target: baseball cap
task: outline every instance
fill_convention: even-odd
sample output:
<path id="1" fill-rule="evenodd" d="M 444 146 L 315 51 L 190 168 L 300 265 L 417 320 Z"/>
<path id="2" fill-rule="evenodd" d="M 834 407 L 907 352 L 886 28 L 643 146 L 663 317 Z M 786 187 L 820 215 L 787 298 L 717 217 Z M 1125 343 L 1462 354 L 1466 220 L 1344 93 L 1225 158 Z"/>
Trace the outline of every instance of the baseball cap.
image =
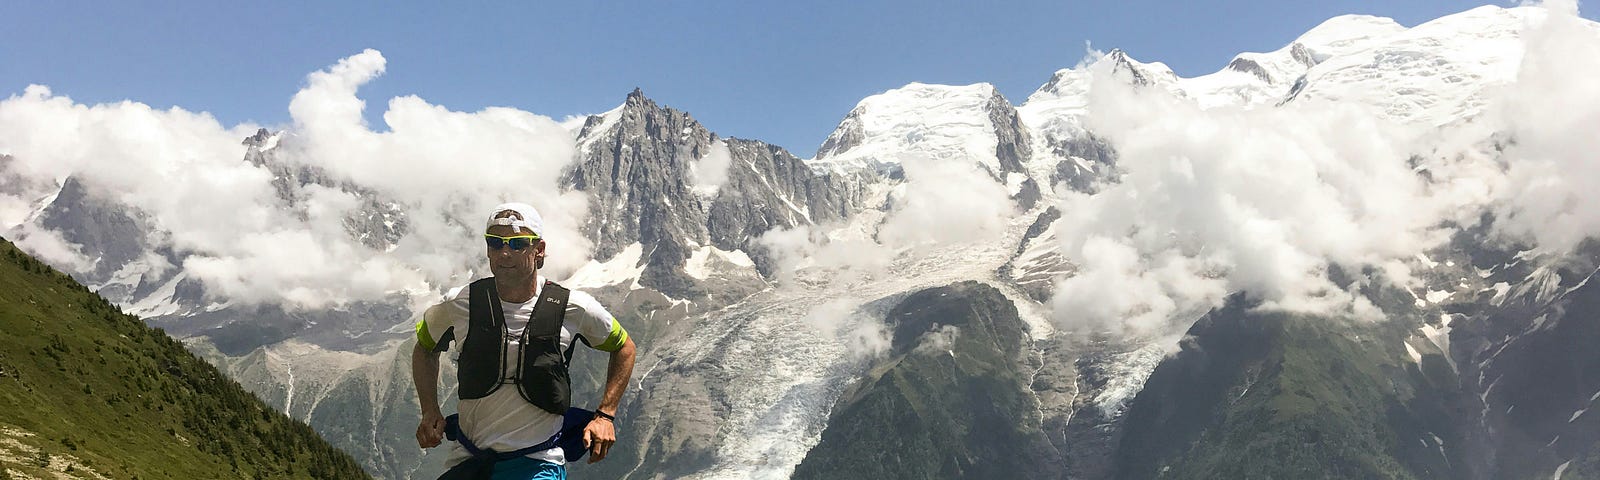
<path id="1" fill-rule="evenodd" d="M 485 229 L 498 225 L 511 226 L 518 234 L 525 229 L 538 237 L 543 238 L 543 221 L 536 209 L 530 205 L 522 203 L 503 203 L 493 208 Z M 507 210 L 516 213 L 519 218 L 509 217 L 495 218 Z"/>

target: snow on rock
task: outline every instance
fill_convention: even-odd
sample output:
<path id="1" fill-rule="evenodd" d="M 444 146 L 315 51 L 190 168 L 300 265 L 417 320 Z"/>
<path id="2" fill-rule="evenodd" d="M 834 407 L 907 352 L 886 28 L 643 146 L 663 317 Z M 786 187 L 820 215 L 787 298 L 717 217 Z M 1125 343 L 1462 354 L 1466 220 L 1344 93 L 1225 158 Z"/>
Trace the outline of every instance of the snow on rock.
<path id="1" fill-rule="evenodd" d="M 262 143 L 257 149 L 258 151 L 265 152 L 277 148 L 284 132 L 279 132 L 271 135 L 265 140 Z"/>
<path id="2" fill-rule="evenodd" d="M 1111 77 L 1126 83 L 1158 87 L 1175 95 L 1183 95 L 1178 87 L 1179 77 L 1163 63 L 1143 63 L 1133 59 L 1120 49 L 1101 56 L 1093 56 L 1075 68 L 1059 70 L 1018 109 L 1024 123 L 1034 131 L 1058 138 L 1069 138 L 1083 134 L 1082 119 L 1087 113 L 1089 97 L 1098 70 L 1110 71 Z"/>
<path id="3" fill-rule="evenodd" d="M 1370 47 L 1343 55 L 1334 56 L 1310 69 L 1303 84 L 1290 93 L 1288 99 L 1296 100 L 1316 98 L 1331 101 L 1353 101 L 1378 108 L 1383 115 L 1395 121 L 1439 125 L 1474 116 L 1486 106 L 1492 89 L 1515 81 L 1525 46 L 1519 35 L 1530 22 L 1546 15 L 1542 8 L 1530 7 L 1507 8 L 1485 6 L 1461 13 L 1442 17 L 1407 30 L 1368 40 Z"/>
<path id="4" fill-rule="evenodd" d="M 954 86 L 914 83 L 863 99 L 832 134 L 811 164 L 817 167 L 848 171 L 872 170 L 889 172 L 907 160 L 956 160 L 977 162 L 996 175 L 1003 171 L 996 154 L 998 142 L 989 109 L 991 101 L 1000 94 L 992 85 L 985 83 L 962 86 Z"/>
<path id="5" fill-rule="evenodd" d="M 597 288 L 627 283 L 634 289 L 643 288 L 637 283 L 647 266 L 642 257 L 644 249 L 640 243 L 635 242 L 604 262 L 591 260 L 577 270 L 561 283 L 568 288 L 579 289 Z"/>
<path id="6" fill-rule="evenodd" d="M 1312 67 L 1332 57 L 1346 55 L 1367 49 L 1391 35 L 1405 31 L 1404 27 L 1388 18 L 1359 15 L 1346 15 L 1329 19 L 1278 50 L 1265 53 L 1246 52 L 1238 55 L 1224 68 L 1216 73 L 1179 81 L 1180 88 L 1199 103 L 1202 108 L 1211 108 L 1231 105 L 1249 107 L 1275 104 L 1287 95 L 1299 79 Z"/>
<path id="7" fill-rule="evenodd" d="M 719 269 L 719 264 L 729 264 L 741 268 L 754 269 L 754 263 L 743 250 L 725 251 L 709 245 L 696 249 L 686 263 L 685 268 L 686 273 L 697 279 L 704 280 L 715 274 Z"/>
<path id="8" fill-rule="evenodd" d="M 1123 354 L 1110 364 L 1107 371 L 1114 372 L 1104 388 L 1092 402 L 1107 419 L 1120 414 L 1125 406 L 1143 389 L 1147 380 L 1154 370 L 1166 356 L 1166 348 L 1159 344 L 1151 344 L 1137 350 Z"/>
<path id="9" fill-rule="evenodd" d="M 599 139 L 607 137 L 621 118 L 622 111 L 626 105 L 624 104 L 598 115 L 583 118 L 581 121 L 566 122 L 562 125 L 568 127 L 578 139 L 580 152 L 587 152 L 591 145 Z"/>
<path id="10" fill-rule="evenodd" d="M 176 289 L 178 284 L 187 277 L 187 273 L 180 273 L 169 280 L 149 295 L 135 303 L 128 308 L 128 313 L 134 315 L 145 318 L 157 317 L 176 314 L 183 308 L 179 303 L 176 297 Z"/>
<path id="11" fill-rule="evenodd" d="M 1448 291 L 1430 290 L 1424 295 L 1427 302 L 1435 304 L 1439 303 L 1449 298 L 1453 293 Z"/>
<path id="12" fill-rule="evenodd" d="M 1450 355 L 1450 336 L 1452 318 L 1450 313 L 1441 314 L 1440 327 L 1435 327 L 1429 324 L 1422 325 L 1419 329 L 1423 336 L 1442 352 L 1445 359 L 1454 369 L 1455 367 L 1454 358 Z"/>
<path id="13" fill-rule="evenodd" d="M 1572 461 L 1568 460 L 1560 465 L 1556 470 L 1552 476 L 1552 480 L 1561 480 L 1565 470 L 1569 467 Z"/>
<path id="14" fill-rule="evenodd" d="M 1492 90 L 1515 80 L 1524 48 L 1520 31 L 1545 16 L 1544 8 L 1486 6 L 1431 21 L 1408 29 L 1387 18 L 1359 15 L 1334 17 L 1273 52 L 1243 52 L 1218 72 L 1193 78 L 1179 78 L 1161 63 L 1139 63 L 1117 49 L 1103 56 L 1095 54 L 1075 68 L 1059 70 L 1019 108 L 1026 123 L 1034 130 L 1064 138 L 1080 131 L 1093 81 L 1093 69 L 1108 65 L 1120 80 L 1159 88 L 1196 102 L 1203 108 L 1269 106 L 1292 100 L 1315 98 L 1334 101 L 1351 101 L 1374 107 L 1393 120 L 1439 125 L 1474 115 L 1483 109 Z"/>

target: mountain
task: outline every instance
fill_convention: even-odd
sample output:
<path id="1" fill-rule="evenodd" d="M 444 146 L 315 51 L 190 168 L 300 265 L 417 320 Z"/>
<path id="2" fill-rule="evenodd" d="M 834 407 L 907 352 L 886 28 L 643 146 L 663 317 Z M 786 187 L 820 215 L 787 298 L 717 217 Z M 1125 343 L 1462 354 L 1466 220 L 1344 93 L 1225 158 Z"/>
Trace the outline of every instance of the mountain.
<path id="1" fill-rule="evenodd" d="M 1597 250 L 1592 246 L 1576 257 L 1515 259 L 1515 253 L 1472 247 L 1439 254 L 1452 264 L 1483 272 L 1475 296 L 1431 306 L 1402 291 L 1372 293 L 1393 316 L 1381 323 L 1262 313 L 1237 296 L 1193 325 L 1179 353 L 1158 366 L 1128 411 L 1118 462 L 1121 478 L 1195 478 L 1327 475 L 1345 478 L 1547 478 L 1553 474 L 1589 479 L 1597 461 L 1593 428 L 1582 418 L 1600 390 L 1596 356 L 1578 345 L 1593 341 L 1600 323 L 1591 286 Z"/>
<path id="2" fill-rule="evenodd" d="M 51 475 L 91 478 L 366 478 L 353 458 L 323 441 L 310 427 L 280 414 L 160 330 L 152 328 L 7 242 L 0 243 L 0 321 L 13 335 L 10 346 L 0 353 L 0 406 L 5 413 L 0 415 L 0 470 L 7 478 Z"/>
<path id="3" fill-rule="evenodd" d="M 637 89 L 628 95 L 623 105 L 602 115 L 589 117 L 577 133 L 579 159 L 563 176 L 563 184 L 585 193 L 596 208 L 583 230 L 598 239 L 594 254 L 596 259 L 611 259 L 635 242 L 647 248 L 648 256 L 638 262 L 645 267 L 640 284 L 676 298 L 701 298 L 711 293 L 687 262 L 692 258 L 729 257 L 730 252 L 739 252 L 760 269 L 770 270 L 770 261 L 754 242 L 765 231 L 842 219 L 861 206 L 861 180 L 848 175 L 814 170 L 802 160 L 777 147 L 760 142 L 720 138 L 682 111 L 660 107 Z M 720 183 L 693 176 L 694 166 L 713 156 L 722 156 Z M 717 295 L 737 297 L 742 289 L 725 285 L 717 289 Z M 719 177 L 708 172 L 699 172 L 702 177 Z"/>
<path id="4" fill-rule="evenodd" d="M 997 289 L 972 281 L 912 293 L 889 311 L 895 341 L 887 356 L 841 397 L 821 438 L 796 468 L 793 479 L 853 477 L 878 478 L 1040 478 L 1060 469 L 1058 454 L 1040 426 L 1039 405 L 1030 388 L 1034 373 L 1026 326 L 1009 300 Z"/>
<path id="5" fill-rule="evenodd" d="M 1459 212 L 1428 220 L 1443 243 L 1397 256 L 1330 259 L 1318 278 L 1369 311 L 1295 310 L 1262 300 L 1284 285 L 1232 285 L 1199 311 L 1172 310 L 1166 337 L 1130 333 L 1083 321 L 1058 302 L 1063 283 L 1116 281 L 1064 244 L 1091 226 L 1094 202 L 1232 185 L 1196 169 L 1241 152 L 1158 150 L 1106 124 L 1107 109 L 1144 124 L 1185 113 L 1231 119 L 1257 112 L 1302 112 L 1337 106 L 1371 112 L 1393 129 L 1421 131 L 1422 147 L 1393 158 L 1420 190 L 1478 200 L 1515 161 L 1507 153 L 1523 139 L 1488 120 L 1494 96 L 1517 81 L 1527 28 L 1545 15 L 1543 9 L 1483 7 L 1411 27 L 1368 15 L 1334 17 L 1274 51 L 1242 53 L 1213 74 L 1188 79 L 1117 49 L 1056 72 L 1018 106 L 987 84 L 957 86 L 914 83 L 862 99 L 808 160 L 761 141 L 721 137 L 691 116 L 633 90 L 616 109 L 566 123 L 575 149 L 558 185 L 590 206 L 578 230 L 593 243 L 592 260 L 561 281 L 598 297 L 640 342 L 638 363 L 618 420 L 621 439 L 605 463 L 573 466 L 574 474 L 604 478 L 968 477 L 973 478 L 1588 478 L 1600 475 L 1600 440 L 1588 408 L 1600 397 L 1600 356 L 1594 353 L 1596 248 L 1557 253 L 1500 237 L 1504 224 L 1481 203 L 1451 204 Z M 411 439 L 417 416 L 407 363 L 415 314 L 450 285 L 422 285 L 381 299 L 312 308 L 230 301 L 183 273 L 191 252 L 163 247 L 170 223 L 78 178 L 23 179 L 0 156 L 0 214 L 19 219 L 9 234 L 84 252 L 85 265 L 61 265 L 85 284 L 179 338 L 269 405 L 313 427 L 378 478 L 432 478 L 442 467 L 439 451 L 418 452 Z M 458 220 L 432 218 L 365 179 L 337 174 L 299 158 L 297 133 L 262 131 L 246 139 L 243 163 L 265 171 L 275 208 L 298 219 L 316 215 L 319 195 L 335 194 L 357 203 L 335 228 L 366 251 L 407 256 L 408 240 Z M 1114 305 L 1172 289 L 1204 290 L 1233 272 L 1221 265 L 1189 278 L 1166 275 L 1191 265 L 1169 263 L 1097 302 Z M 592 405 L 605 366 L 602 354 L 580 354 L 574 361 L 576 405 Z M 1128 231 L 1100 232 L 1128 245 L 1164 234 L 1158 212 L 1132 209 Z M 1253 217 L 1255 229 L 1230 241 L 1300 235 L 1322 225 Z M 1149 191 L 1125 188 L 1154 155 L 1184 165 Z M 1346 169 L 1295 172 L 1329 183 L 1360 182 L 1361 159 L 1329 157 Z M 1168 235 L 1191 264 L 1205 264 L 1208 249 L 1176 229 Z M 1383 196 L 1338 207 L 1429 211 Z M 1122 270 L 1152 269 L 1168 256 L 1133 250 Z M 1237 260 L 1268 271 L 1285 253 L 1265 248 Z M 459 281 L 481 267 L 445 264 Z"/>

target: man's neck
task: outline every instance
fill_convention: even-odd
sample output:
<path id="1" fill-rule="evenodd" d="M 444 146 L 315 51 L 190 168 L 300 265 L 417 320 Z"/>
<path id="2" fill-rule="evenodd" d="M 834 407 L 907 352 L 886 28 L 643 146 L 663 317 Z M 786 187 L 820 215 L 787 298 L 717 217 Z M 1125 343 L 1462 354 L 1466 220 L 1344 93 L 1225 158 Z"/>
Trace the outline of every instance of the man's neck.
<path id="1" fill-rule="evenodd" d="M 501 301 L 512 303 L 525 303 L 532 300 L 537 290 L 539 275 L 535 274 L 525 279 L 509 279 L 496 276 L 495 281 L 496 290 Z"/>

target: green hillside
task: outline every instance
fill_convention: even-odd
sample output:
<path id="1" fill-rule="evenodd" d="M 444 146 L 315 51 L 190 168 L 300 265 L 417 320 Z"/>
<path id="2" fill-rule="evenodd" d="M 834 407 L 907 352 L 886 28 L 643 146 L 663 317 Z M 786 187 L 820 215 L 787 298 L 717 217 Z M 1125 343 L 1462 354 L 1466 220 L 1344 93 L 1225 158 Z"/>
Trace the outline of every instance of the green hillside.
<path id="1" fill-rule="evenodd" d="M 368 478 L 352 458 L 321 440 L 311 428 L 272 409 L 158 329 L 152 329 L 53 269 L 17 250 L 9 241 L 0 240 L 0 327 L 6 334 L 5 346 L 0 348 L 0 479 L 60 477 L 133 479 L 208 478 Z"/>
<path id="2" fill-rule="evenodd" d="M 1464 456 L 1465 434 L 1451 412 L 1464 398 L 1442 356 L 1431 352 L 1416 363 L 1404 357 L 1405 322 L 1395 321 L 1373 323 L 1254 310 L 1237 296 L 1195 324 L 1180 352 L 1157 367 L 1128 412 L 1119 457 L 1120 479 L 1295 478 L 1404 479 L 1421 478 L 1481 478 Z"/>
<path id="3" fill-rule="evenodd" d="M 1039 404 L 1028 392 L 1029 371 L 1024 359 L 1029 339 L 1016 309 L 999 290 L 987 285 L 969 281 L 912 293 L 885 317 L 895 325 L 891 354 L 839 401 L 819 442 L 796 468 L 793 479 L 869 478 L 873 479 L 948 478 L 1008 479 L 1055 477 L 1060 467 L 1054 463 L 1059 456 L 1039 427 Z M 944 343 L 932 339 L 945 332 Z"/>

